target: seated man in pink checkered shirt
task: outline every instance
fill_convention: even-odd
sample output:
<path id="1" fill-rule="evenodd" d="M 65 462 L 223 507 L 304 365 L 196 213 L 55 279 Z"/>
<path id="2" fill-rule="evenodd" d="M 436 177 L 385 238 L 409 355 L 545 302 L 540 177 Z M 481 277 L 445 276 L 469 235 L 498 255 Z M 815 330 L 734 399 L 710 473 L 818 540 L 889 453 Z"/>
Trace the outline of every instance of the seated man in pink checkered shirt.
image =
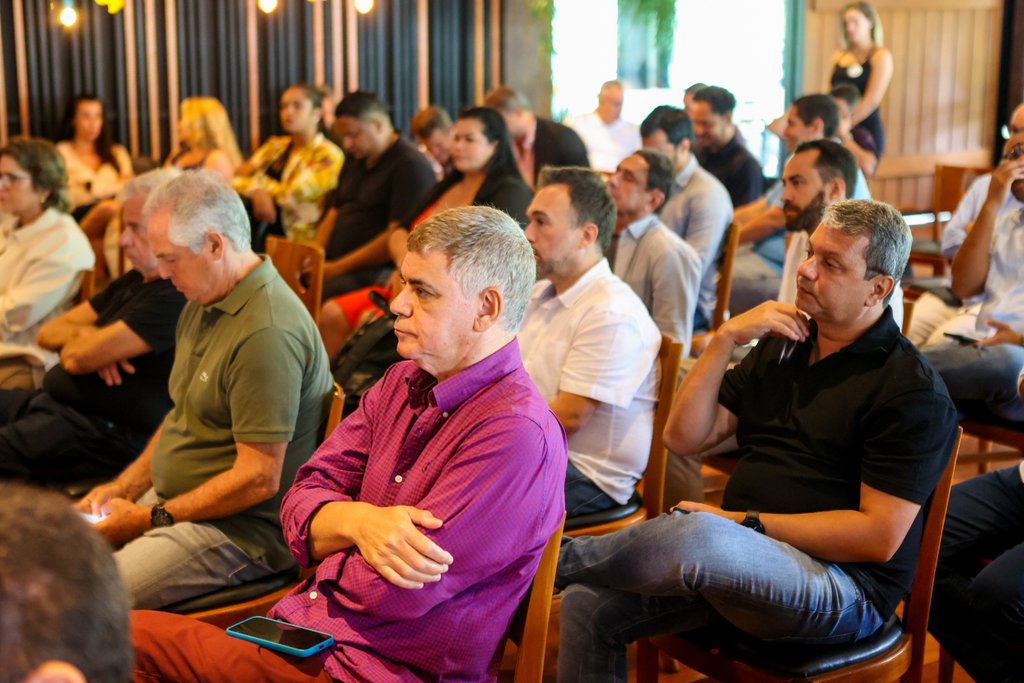
<path id="1" fill-rule="evenodd" d="M 547 540 L 560 523 L 564 508 L 563 490 L 567 455 L 565 434 L 523 368 L 516 336 L 535 280 L 534 254 L 520 227 L 502 212 L 481 206 L 448 210 L 426 221 L 410 236 L 409 252 L 400 271 L 406 286 L 392 302 L 399 353 L 410 360 L 394 365 L 300 471 L 282 506 L 283 531 L 292 553 L 303 567 L 319 562 L 316 573 L 275 606 L 267 616 L 332 634 L 336 645 L 306 659 L 278 655 L 186 617 L 152 612 L 134 613 L 135 681 L 425 681 L 494 681 L 511 617 L 529 587 Z"/>

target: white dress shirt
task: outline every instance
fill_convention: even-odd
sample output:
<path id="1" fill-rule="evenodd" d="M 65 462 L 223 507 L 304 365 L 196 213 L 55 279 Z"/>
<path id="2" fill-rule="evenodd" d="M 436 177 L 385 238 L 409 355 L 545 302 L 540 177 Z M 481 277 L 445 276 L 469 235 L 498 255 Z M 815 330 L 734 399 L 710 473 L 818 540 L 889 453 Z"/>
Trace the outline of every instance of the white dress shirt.
<path id="1" fill-rule="evenodd" d="M 550 281 L 544 279 L 536 284 L 518 337 L 526 369 L 546 401 L 552 402 L 561 390 L 597 401 L 599 405 L 585 425 L 568 437 L 569 459 L 579 470 L 619 504 L 627 503 L 646 467 L 653 430 L 653 419 L 658 377 L 657 357 L 661 335 L 634 292 L 611 272 L 606 259 L 601 259 L 564 293 L 558 295 Z"/>
<path id="2" fill-rule="evenodd" d="M 638 126 L 621 118 L 610 124 L 605 124 L 595 111 L 578 117 L 574 117 L 566 123 L 578 133 L 587 149 L 587 154 L 592 167 L 596 170 L 608 173 L 613 173 L 621 161 L 641 148 L 642 144 Z"/>

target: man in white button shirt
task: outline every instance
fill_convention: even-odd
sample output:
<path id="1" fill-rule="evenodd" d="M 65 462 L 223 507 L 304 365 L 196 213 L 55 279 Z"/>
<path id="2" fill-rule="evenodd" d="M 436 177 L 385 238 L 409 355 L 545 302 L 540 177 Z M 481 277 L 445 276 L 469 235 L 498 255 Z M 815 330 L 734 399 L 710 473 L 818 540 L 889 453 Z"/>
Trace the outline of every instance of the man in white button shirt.
<path id="1" fill-rule="evenodd" d="M 976 316 L 966 312 L 942 326 L 935 332 L 922 351 L 942 376 L 953 399 L 963 408 L 966 401 L 982 403 L 986 409 L 1000 418 L 1018 421 L 1024 420 L 1024 403 L 1017 391 L 1017 376 L 1024 362 L 1024 348 L 1020 331 L 1024 329 L 1024 283 L 1020 277 L 1024 265 L 1024 209 L 1008 211 L 1004 208 L 1010 195 L 1024 203 L 1024 132 L 1012 135 L 1004 147 L 1003 160 L 993 172 L 984 204 L 953 260 L 951 290 L 961 300 L 980 296 L 982 301 Z M 966 343 L 941 336 L 947 332 L 981 339 L 974 343 Z"/>
<path id="2" fill-rule="evenodd" d="M 603 254 L 615 224 L 615 207 L 601 176 L 588 169 L 570 167 L 545 169 L 540 179 L 540 187 L 527 212 L 530 221 L 525 231 L 536 255 L 538 277 L 519 337 L 525 368 L 568 434 L 569 460 L 566 477 L 566 510 L 569 517 L 595 512 L 627 502 L 646 467 L 652 433 L 660 333 L 637 295 L 613 274 Z"/>
<path id="3" fill-rule="evenodd" d="M 566 123 L 577 132 L 585 144 L 591 165 L 595 169 L 608 174 L 613 173 L 619 162 L 641 146 L 641 139 L 638 126 L 621 118 L 624 99 L 624 89 L 622 83 L 613 79 L 602 84 L 598 97 L 598 105 L 595 111 L 578 117 L 574 117 Z"/>

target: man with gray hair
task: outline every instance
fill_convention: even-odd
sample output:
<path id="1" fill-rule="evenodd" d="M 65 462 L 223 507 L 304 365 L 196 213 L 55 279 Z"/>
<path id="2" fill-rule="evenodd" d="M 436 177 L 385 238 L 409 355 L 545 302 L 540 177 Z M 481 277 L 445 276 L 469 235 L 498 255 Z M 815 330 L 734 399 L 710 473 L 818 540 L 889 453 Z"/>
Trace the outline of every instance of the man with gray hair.
<path id="1" fill-rule="evenodd" d="M 152 191 L 143 211 L 160 274 L 188 299 L 177 327 L 176 356 L 168 384 L 173 405 L 140 455 L 111 482 L 96 487 L 83 498 L 78 508 L 104 517 L 95 527 L 117 548 L 115 558 L 135 607 L 157 608 L 228 585 L 246 582 L 294 565 L 283 539 L 278 512 L 283 490 L 319 442 L 323 408 L 331 387 L 327 359 L 311 317 L 268 260 L 251 251 L 248 217 L 239 198 L 223 178 L 207 171 L 188 172 Z"/>
<path id="2" fill-rule="evenodd" d="M 118 200 L 122 207 L 122 234 L 119 241 L 134 269 L 112 282 L 104 291 L 41 326 L 37 339 L 41 347 L 59 353 L 60 361 L 46 373 L 41 390 L 12 389 L 0 390 L 0 477 L 58 481 L 115 476 L 138 454 L 171 406 L 167 383 L 174 357 L 175 326 L 185 301 L 169 282 L 160 279 L 158 264 L 150 246 L 142 209 L 152 189 L 181 173 L 176 169 L 161 169 L 136 177 L 125 186 Z"/>
<path id="3" fill-rule="evenodd" d="M 503 212 L 483 206 L 447 210 L 423 222 L 411 235 L 400 273 L 405 285 L 392 302 L 399 353 L 409 360 L 393 365 L 297 475 L 281 509 L 288 546 L 302 567 L 317 564 L 315 574 L 270 610 L 271 617 L 333 635 L 335 645 L 302 661 L 226 636 L 222 630 L 181 616 L 142 611 L 133 617 L 137 678 L 217 682 L 256 679 L 267 681 L 364 680 L 384 683 L 414 680 L 494 681 L 510 620 L 530 584 L 549 536 L 561 525 L 566 457 L 565 433 L 524 370 L 516 338 L 535 278 L 534 254 L 520 227 Z"/>
<path id="4" fill-rule="evenodd" d="M 910 231 L 898 211 L 882 202 L 840 201 L 827 208 L 798 273 L 796 305 L 766 302 L 724 323 L 680 386 L 665 431 L 666 445 L 676 453 L 696 455 L 714 449 L 739 449 L 740 458 L 724 493 L 722 507 L 680 500 L 669 514 L 612 535 L 572 540 L 562 547 L 556 585 L 566 586 L 561 607 L 559 681 L 626 680 L 625 644 L 654 634 L 690 631 L 723 619 L 752 637 L 797 643 L 852 642 L 880 630 L 911 586 L 923 524 L 923 509 L 950 455 L 957 429 L 955 409 L 938 374 L 901 334 L 886 303 L 909 255 Z M 735 347 L 761 340 L 737 367 L 726 370 Z"/>
<path id="5" fill-rule="evenodd" d="M 624 101 L 624 86 L 619 80 L 610 80 L 602 84 L 597 98 L 598 104 L 595 110 L 584 115 L 573 117 L 565 123 L 579 134 L 587 149 L 587 155 L 594 169 L 609 175 L 614 172 L 620 161 L 641 147 L 641 137 L 639 128 L 636 124 L 621 118 Z"/>

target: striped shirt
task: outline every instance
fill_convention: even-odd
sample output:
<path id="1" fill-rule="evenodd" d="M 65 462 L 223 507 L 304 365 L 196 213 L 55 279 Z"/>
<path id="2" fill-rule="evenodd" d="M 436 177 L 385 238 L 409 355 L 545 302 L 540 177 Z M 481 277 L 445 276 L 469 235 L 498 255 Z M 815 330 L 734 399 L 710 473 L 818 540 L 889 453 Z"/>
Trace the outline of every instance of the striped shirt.
<path id="1" fill-rule="evenodd" d="M 410 361 L 397 364 L 363 397 L 359 409 L 344 421 L 300 471 L 282 506 L 283 529 L 292 553 L 303 567 L 311 564 L 307 544 L 310 522 L 321 506 L 332 501 L 360 501 L 379 506 L 411 505 L 428 511 L 445 522 L 440 529 L 423 532 L 455 558 L 442 580 L 414 591 L 400 588 L 383 579 L 353 547 L 328 556 L 312 576 L 271 610 L 272 617 L 332 634 L 337 644 L 323 655 L 325 669 L 334 679 L 377 682 L 442 680 L 495 681 L 502 647 L 513 613 L 530 585 L 546 541 L 559 523 L 564 510 L 564 478 L 567 455 L 565 434 L 524 370 L 516 340 L 490 356 L 440 383 Z"/>

